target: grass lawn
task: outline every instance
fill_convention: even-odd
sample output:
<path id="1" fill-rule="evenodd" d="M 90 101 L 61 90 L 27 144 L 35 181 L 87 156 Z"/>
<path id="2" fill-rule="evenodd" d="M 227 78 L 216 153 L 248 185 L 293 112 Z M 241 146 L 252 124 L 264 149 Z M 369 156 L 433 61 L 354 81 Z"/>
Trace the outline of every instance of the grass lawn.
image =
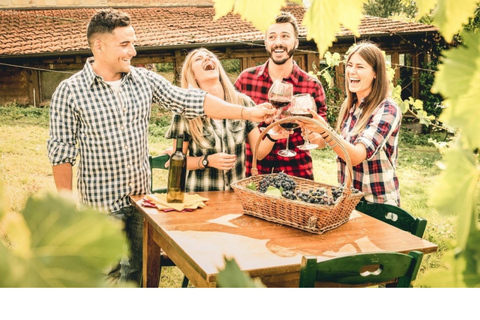
<path id="1" fill-rule="evenodd" d="M 46 141 L 48 137 L 48 109 L 23 108 L 12 106 L 0 107 L 0 185 L 4 190 L 6 196 L 7 210 L 18 212 L 22 210 L 28 197 L 41 192 L 55 192 L 55 188 L 51 168 L 46 153 Z M 440 259 L 447 243 L 455 238 L 455 216 L 440 216 L 433 207 L 428 203 L 429 193 L 435 183 L 435 178 L 439 174 L 439 170 L 435 163 L 441 160 L 441 156 L 434 147 L 426 143 L 428 136 L 416 136 L 407 132 L 402 132 L 399 154 L 398 176 L 400 181 L 402 206 L 414 215 L 427 219 L 428 223 L 424 238 L 439 245 L 439 252 L 432 254 L 425 255 L 419 277 L 428 269 L 446 267 L 441 264 Z M 166 148 L 171 146 L 171 142 L 163 138 L 168 123 L 169 115 L 158 109 L 153 110 L 149 141 L 151 154 L 160 154 Z M 330 150 L 316 150 L 312 152 L 316 180 L 329 184 L 336 184 L 336 166 L 334 153 Z M 182 275 L 178 268 L 170 267 L 162 274 L 161 287 L 181 287 Z M 158 185 L 164 185 L 166 181 L 166 171 L 158 169 L 153 182 Z"/>

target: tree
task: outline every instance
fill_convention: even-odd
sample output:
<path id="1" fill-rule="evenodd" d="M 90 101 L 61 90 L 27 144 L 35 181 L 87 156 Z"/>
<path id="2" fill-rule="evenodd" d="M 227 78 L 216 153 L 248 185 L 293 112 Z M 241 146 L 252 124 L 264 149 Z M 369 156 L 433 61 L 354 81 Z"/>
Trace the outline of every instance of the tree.
<path id="1" fill-rule="evenodd" d="M 393 16 L 405 15 L 409 18 L 414 18 L 417 12 L 417 8 L 414 2 L 411 0 L 409 4 L 405 4 L 403 0 L 369 0 L 364 6 L 364 10 L 365 14 L 378 17 L 389 18 Z"/>

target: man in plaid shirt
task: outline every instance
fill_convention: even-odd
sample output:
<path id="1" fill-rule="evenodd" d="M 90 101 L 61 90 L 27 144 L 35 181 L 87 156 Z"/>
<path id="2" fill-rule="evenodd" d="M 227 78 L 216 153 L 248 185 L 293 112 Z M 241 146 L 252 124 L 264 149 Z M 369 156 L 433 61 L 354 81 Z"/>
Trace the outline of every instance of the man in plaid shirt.
<path id="1" fill-rule="evenodd" d="M 295 17 L 287 12 L 281 12 L 276 19 L 276 23 L 270 26 L 266 32 L 265 47 L 270 56 L 265 64 L 244 70 L 239 76 L 235 83 L 237 89 L 251 97 L 257 104 L 268 101 L 268 90 L 275 80 L 282 80 L 293 84 L 294 94 L 309 93 L 316 102 L 318 114 L 326 119 L 325 93 L 319 80 L 309 75 L 298 66 L 293 59 L 293 54 L 298 45 L 298 25 Z M 290 175 L 314 180 L 312 159 L 309 151 L 295 150 L 296 156 L 288 158 L 277 155 L 278 151 L 286 148 L 287 139 L 281 139 L 276 142 L 271 152 L 262 160 L 257 162 L 258 174 L 268 174 L 274 172 L 284 172 Z M 292 149 L 304 143 L 300 130 L 295 130 L 289 138 L 289 148 Z M 251 147 L 247 144 L 246 176 L 251 176 L 252 158 Z M 258 128 L 266 127 L 264 123 L 260 123 Z"/>
<path id="2" fill-rule="evenodd" d="M 143 218 L 130 202 L 129 196 L 150 193 L 150 171 L 148 159 L 148 126 L 152 103 L 156 103 L 188 118 L 194 118 L 205 114 L 219 118 L 245 119 L 260 122 L 275 111 L 262 107 L 249 108 L 233 105 L 197 89 L 187 90 L 174 86 L 160 75 L 142 68 L 131 67 L 130 61 L 137 54 L 134 47 L 135 33 L 128 15 L 115 9 L 99 10 L 92 18 L 87 29 L 87 38 L 94 57 L 87 60 L 84 69 L 61 83 L 52 97 L 50 115 L 50 131 L 47 146 L 49 159 L 53 167 L 53 176 L 58 190 L 72 190 L 72 168 L 78 159 L 77 189 L 81 202 L 111 214 L 125 223 L 125 230 L 130 243 L 130 258 L 121 262 L 121 279 L 134 281 L 140 284 L 142 267 L 142 241 Z"/>

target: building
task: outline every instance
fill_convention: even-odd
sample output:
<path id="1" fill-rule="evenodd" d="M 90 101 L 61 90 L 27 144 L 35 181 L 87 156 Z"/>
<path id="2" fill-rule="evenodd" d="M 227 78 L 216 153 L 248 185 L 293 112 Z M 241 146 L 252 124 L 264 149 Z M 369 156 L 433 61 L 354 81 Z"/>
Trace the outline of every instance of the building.
<path id="1" fill-rule="evenodd" d="M 58 6 L 54 8 L 14 8 L 0 9 L 0 96 L 0 105 L 11 103 L 35 105 L 47 105 L 56 86 L 60 81 L 82 68 L 87 58 L 91 55 L 85 35 L 88 21 L 98 8 L 92 7 L 68 8 Z M 249 23 L 244 21 L 237 15 L 228 15 L 214 22 L 215 11 L 210 1 L 183 1 L 186 5 L 171 5 L 179 1 L 166 1 L 160 6 L 130 7 L 135 1 L 102 1 L 95 1 L 100 4 L 123 3 L 122 9 L 131 15 L 138 39 L 136 44 L 137 54 L 132 63 L 136 65 L 149 65 L 157 63 L 173 63 L 174 73 L 178 75 L 180 67 L 187 52 L 192 48 L 205 47 L 216 53 L 220 59 L 234 59 L 239 61 L 241 70 L 264 62 L 268 58 L 263 43 L 264 35 Z M 370 39 L 380 45 L 396 70 L 396 79 L 413 79 L 407 83 L 403 82 L 405 95 L 419 97 L 418 70 L 428 51 L 426 44 L 432 43 L 431 39 L 440 37 L 435 27 L 418 23 L 411 23 L 381 18 L 366 16 L 359 27 L 361 38 L 356 38 L 348 29 L 342 29 L 337 35 L 337 40 L 328 51 L 344 54 L 355 41 Z M 295 59 L 301 68 L 312 72 L 320 63 L 315 42 L 306 40 L 306 29 L 301 27 L 299 47 L 295 54 Z M 292 12 L 301 23 L 304 13 L 304 7 L 290 4 L 285 10 Z M 338 68 L 337 81 L 343 89 L 342 72 L 343 68 Z M 8 0 L 12 2 L 22 2 L 22 0 Z M 149 5 L 151 1 L 141 1 Z M 63 0 L 67 3 L 75 0 Z"/>

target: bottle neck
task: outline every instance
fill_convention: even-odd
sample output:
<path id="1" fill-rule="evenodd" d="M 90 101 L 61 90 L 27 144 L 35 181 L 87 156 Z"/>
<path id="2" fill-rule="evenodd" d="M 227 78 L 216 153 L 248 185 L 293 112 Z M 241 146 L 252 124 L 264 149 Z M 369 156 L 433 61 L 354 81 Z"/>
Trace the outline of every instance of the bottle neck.
<path id="1" fill-rule="evenodd" d="M 182 151 L 183 147 L 183 139 L 179 138 L 177 138 L 176 143 L 176 151 Z"/>

